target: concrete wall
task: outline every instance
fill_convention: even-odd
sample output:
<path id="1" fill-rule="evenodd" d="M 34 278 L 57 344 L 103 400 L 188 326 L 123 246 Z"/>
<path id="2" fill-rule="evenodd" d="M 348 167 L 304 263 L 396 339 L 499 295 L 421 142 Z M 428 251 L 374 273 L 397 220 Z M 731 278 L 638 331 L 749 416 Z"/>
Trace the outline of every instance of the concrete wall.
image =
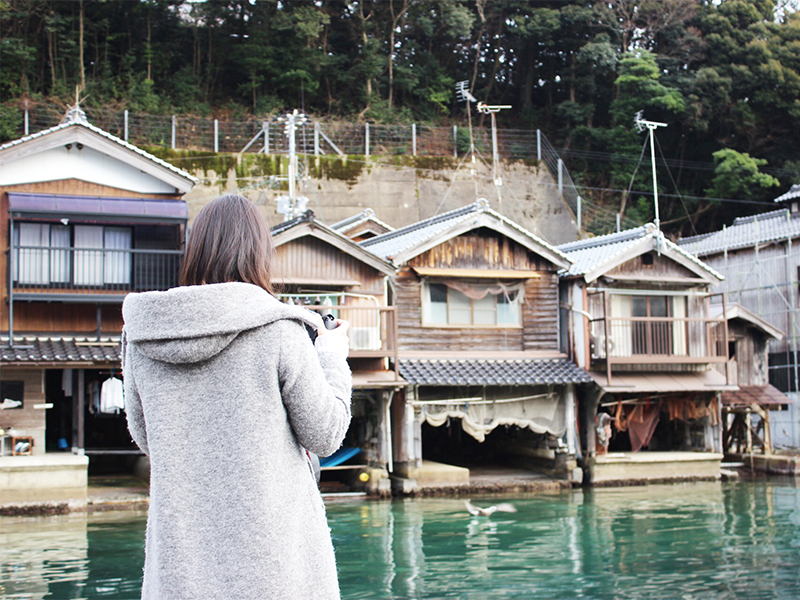
<path id="1" fill-rule="evenodd" d="M 479 163 L 475 165 L 475 177 L 471 173 L 471 162 L 453 159 L 425 157 L 307 157 L 305 170 L 309 176 L 301 183 L 298 194 L 309 198 L 309 206 L 323 222 L 331 224 L 372 207 L 378 218 L 397 228 L 469 204 L 482 197 L 489 200 L 491 207 L 552 244 L 560 244 L 577 239 L 577 228 L 572 214 L 557 192 L 557 185 L 544 166 L 516 161 L 503 163 L 501 173 L 503 184 L 499 191 L 492 183 L 491 167 Z M 164 158 L 192 172 L 201 182 L 185 196 L 191 220 L 208 201 L 223 193 L 239 191 L 262 207 L 274 225 L 284 219 L 276 211 L 276 197 L 286 193 L 286 182 L 277 181 L 278 190 L 266 185 L 270 176 L 284 177 L 286 170 L 286 157 L 255 155 L 228 155 L 211 158 L 171 156 L 164 154 Z"/>

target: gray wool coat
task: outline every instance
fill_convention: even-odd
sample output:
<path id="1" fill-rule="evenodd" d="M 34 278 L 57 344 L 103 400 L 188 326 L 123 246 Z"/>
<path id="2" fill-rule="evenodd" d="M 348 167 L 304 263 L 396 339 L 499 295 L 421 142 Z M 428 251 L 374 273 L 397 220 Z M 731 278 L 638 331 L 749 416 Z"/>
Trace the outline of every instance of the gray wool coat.
<path id="1" fill-rule="evenodd" d="M 323 503 L 304 448 L 326 457 L 341 445 L 350 421 L 351 375 L 341 348 L 315 349 L 303 325 L 320 326 L 321 319 L 307 310 L 283 304 L 259 287 L 242 283 L 224 283 L 128 295 L 123 305 L 123 368 L 126 410 L 130 434 L 151 461 L 150 504 L 147 527 L 142 598 L 149 600 L 208 600 L 339 599 L 335 557 Z"/>

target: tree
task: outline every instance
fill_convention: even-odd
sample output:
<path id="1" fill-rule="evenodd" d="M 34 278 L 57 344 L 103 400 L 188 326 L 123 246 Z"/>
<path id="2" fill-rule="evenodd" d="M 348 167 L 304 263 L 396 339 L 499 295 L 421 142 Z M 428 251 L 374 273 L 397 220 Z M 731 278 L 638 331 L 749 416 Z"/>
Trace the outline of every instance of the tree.
<path id="1" fill-rule="evenodd" d="M 706 191 L 707 196 L 714 198 L 732 198 L 744 200 L 762 200 L 770 189 L 779 185 L 779 181 L 770 175 L 760 172 L 759 168 L 767 164 L 767 160 L 752 157 L 746 153 L 741 153 L 729 148 L 725 148 L 712 153 L 716 166 L 711 185 Z"/>

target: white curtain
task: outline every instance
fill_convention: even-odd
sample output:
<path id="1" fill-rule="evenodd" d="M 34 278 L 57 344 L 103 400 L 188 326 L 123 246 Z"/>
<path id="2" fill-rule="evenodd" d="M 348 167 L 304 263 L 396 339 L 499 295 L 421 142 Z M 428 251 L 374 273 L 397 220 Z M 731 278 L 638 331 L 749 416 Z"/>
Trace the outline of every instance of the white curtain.
<path id="1" fill-rule="evenodd" d="M 15 237 L 18 246 L 16 272 L 16 281 L 21 284 L 49 284 L 49 257 L 47 248 L 50 241 L 50 226 L 46 224 L 30 223 L 19 223 Z"/>
<path id="2" fill-rule="evenodd" d="M 539 434 L 547 433 L 560 438 L 566 431 L 566 411 L 563 403 L 558 395 L 552 394 L 547 396 L 513 401 L 498 400 L 490 403 L 428 404 L 423 406 L 422 413 L 426 422 L 437 427 L 446 423 L 448 418 L 459 418 L 464 431 L 480 442 L 484 441 L 486 436 L 497 427 L 503 425 L 515 425 L 522 428 L 527 428 Z"/>
<path id="3" fill-rule="evenodd" d="M 103 226 L 74 225 L 74 247 L 82 249 L 74 251 L 74 281 L 75 285 L 96 286 L 103 285 Z"/>
<path id="4" fill-rule="evenodd" d="M 128 251 L 132 248 L 131 229 L 123 227 L 105 227 L 104 232 L 105 259 L 104 280 L 105 284 L 129 284 L 131 280 L 131 255 Z"/>
<path id="5" fill-rule="evenodd" d="M 62 225 L 52 225 L 50 228 L 50 281 L 56 283 L 68 283 L 70 275 L 70 227 Z"/>
<path id="6" fill-rule="evenodd" d="M 622 321 L 612 319 L 615 317 L 620 318 L 630 318 L 632 315 L 632 297 L 625 295 L 613 294 L 610 296 L 611 324 L 610 330 L 611 340 L 610 349 L 609 351 L 611 356 L 625 357 L 632 356 L 633 352 L 632 343 L 632 324 L 630 320 Z"/>
<path id="7" fill-rule="evenodd" d="M 673 353 L 679 356 L 683 356 L 687 355 L 687 336 L 686 338 L 687 325 L 687 321 L 675 321 L 673 324 Z M 677 296 L 672 299 L 673 311 L 673 317 L 680 319 L 686 318 L 686 312 L 687 299 L 684 297 Z"/>

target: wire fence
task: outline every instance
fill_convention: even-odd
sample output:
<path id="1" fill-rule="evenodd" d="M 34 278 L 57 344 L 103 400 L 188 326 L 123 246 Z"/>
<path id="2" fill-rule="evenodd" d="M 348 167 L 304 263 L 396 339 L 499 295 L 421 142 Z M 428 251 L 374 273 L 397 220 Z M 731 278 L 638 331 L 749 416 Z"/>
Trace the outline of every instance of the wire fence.
<path id="1" fill-rule="evenodd" d="M 222 120 L 186 115 L 162 116 L 83 106 L 89 121 L 104 130 L 134 145 L 229 153 L 248 152 L 262 152 L 272 154 L 288 153 L 288 141 L 285 131 L 285 121 L 279 116 L 262 119 Z M 296 148 L 298 153 L 312 155 L 338 154 L 342 155 L 381 156 L 401 155 L 440 157 L 451 156 L 457 158 L 470 152 L 470 133 L 467 127 L 433 127 L 422 124 L 396 125 L 381 125 L 370 123 L 348 123 L 307 119 L 296 131 Z M 497 129 L 498 158 L 510 160 L 536 160 L 545 165 L 558 186 L 558 191 L 582 229 L 599 234 L 641 225 L 582 198 L 559 153 L 540 129 Z M 63 106 L 36 102 L 16 116 L 8 109 L 0 108 L 0 118 L 7 122 L 17 120 L 17 137 L 48 129 L 60 123 L 64 112 Z M 492 156 L 491 128 L 473 128 L 472 141 L 476 150 L 484 156 Z"/>

